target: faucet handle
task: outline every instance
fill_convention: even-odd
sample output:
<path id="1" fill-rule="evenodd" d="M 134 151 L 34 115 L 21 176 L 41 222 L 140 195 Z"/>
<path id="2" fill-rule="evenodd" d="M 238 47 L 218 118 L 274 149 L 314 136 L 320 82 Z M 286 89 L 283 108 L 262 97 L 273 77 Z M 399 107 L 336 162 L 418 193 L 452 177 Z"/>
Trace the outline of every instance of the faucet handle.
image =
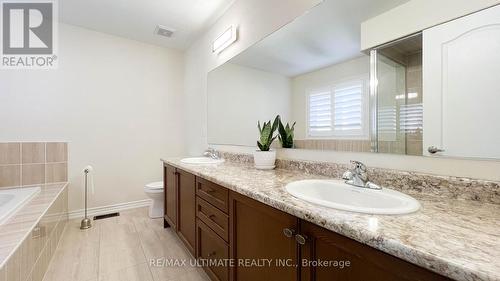
<path id="1" fill-rule="evenodd" d="M 344 172 L 342 176 L 342 179 L 345 180 L 351 180 L 353 178 L 353 174 L 352 172 L 348 170 L 349 171 Z"/>
<path id="2" fill-rule="evenodd" d="M 359 161 L 353 160 L 350 161 L 350 162 L 352 166 L 352 169 L 357 172 L 366 172 L 366 165 Z"/>

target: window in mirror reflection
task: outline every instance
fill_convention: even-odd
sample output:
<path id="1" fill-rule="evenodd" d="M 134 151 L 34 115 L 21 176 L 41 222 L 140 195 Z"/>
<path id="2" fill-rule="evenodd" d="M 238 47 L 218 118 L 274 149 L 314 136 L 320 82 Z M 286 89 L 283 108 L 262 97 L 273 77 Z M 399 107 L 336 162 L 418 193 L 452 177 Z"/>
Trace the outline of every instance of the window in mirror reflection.
<path id="1" fill-rule="evenodd" d="M 339 138 L 368 139 L 369 135 L 368 112 L 367 107 L 369 102 L 368 97 L 367 78 L 357 78 L 340 82 L 321 89 L 311 90 L 307 92 L 308 131 L 308 138 L 323 137 L 327 137 L 332 139 Z"/>

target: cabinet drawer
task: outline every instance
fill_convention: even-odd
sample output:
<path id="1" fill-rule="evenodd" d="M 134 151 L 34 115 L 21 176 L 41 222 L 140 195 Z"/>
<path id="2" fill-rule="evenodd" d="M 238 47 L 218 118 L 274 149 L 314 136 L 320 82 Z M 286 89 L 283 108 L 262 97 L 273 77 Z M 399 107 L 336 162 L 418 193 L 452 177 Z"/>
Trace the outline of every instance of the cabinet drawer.
<path id="1" fill-rule="evenodd" d="M 228 233 L 229 221 L 228 216 L 221 211 L 210 204 L 203 199 L 197 196 L 196 216 L 201 220 L 207 225 L 216 233 L 221 237 L 227 242 L 228 240 Z"/>
<path id="2" fill-rule="evenodd" d="M 223 187 L 203 179 L 197 177 L 196 190 L 196 194 L 205 200 L 209 203 L 221 210 L 227 214 L 228 208 L 228 190 Z"/>
<path id="3" fill-rule="evenodd" d="M 229 280 L 229 268 L 225 266 L 223 261 L 228 259 L 229 255 L 229 249 L 228 244 L 213 231 L 204 223 L 199 218 L 197 221 L 197 255 L 198 259 L 205 260 L 205 270 L 210 277 L 211 280 L 224 281 Z"/>

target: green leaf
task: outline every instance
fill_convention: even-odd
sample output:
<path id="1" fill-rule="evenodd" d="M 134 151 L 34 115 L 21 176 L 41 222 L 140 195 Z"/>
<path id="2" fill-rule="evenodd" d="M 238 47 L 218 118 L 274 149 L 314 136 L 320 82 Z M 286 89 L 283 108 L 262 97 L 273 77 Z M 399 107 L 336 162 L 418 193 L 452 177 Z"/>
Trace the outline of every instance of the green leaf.
<path id="1" fill-rule="evenodd" d="M 274 135 L 274 134 L 279 125 L 280 121 L 280 116 L 278 115 L 275 119 L 273 123 L 271 125 L 271 121 L 264 122 L 262 126 L 261 125 L 259 120 L 258 123 L 258 127 L 260 135 L 260 139 L 257 143 L 258 146 L 261 151 L 269 151 L 273 141 L 278 137 Z"/>

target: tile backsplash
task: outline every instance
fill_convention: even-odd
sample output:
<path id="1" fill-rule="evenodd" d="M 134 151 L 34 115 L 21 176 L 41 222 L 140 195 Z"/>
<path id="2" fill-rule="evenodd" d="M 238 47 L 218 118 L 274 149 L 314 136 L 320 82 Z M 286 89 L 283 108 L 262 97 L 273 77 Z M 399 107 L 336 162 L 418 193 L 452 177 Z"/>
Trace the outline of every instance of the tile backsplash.
<path id="1" fill-rule="evenodd" d="M 30 185 L 60 182 L 67 182 L 68 143 L 64 142 L 8 142 L 6 143 L 0 143 L 0 188 L 25 186 Z"/>

